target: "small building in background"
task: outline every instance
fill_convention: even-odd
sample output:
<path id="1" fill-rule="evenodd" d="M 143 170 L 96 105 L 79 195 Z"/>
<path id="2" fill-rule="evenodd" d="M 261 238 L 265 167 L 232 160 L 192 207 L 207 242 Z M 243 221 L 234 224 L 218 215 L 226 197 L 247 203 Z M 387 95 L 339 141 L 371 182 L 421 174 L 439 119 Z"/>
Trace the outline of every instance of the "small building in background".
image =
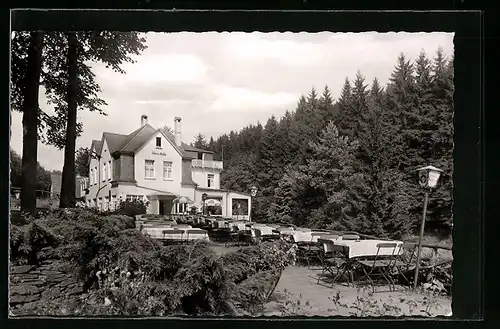
<path id="1" fill-rule="evenodd" d="M 51 175 L 51 182 L 50 197 L 53 198 L 59 198 L 61 191 L 62 177 L 62 173 L 60 172 L 52 172 Z"/>

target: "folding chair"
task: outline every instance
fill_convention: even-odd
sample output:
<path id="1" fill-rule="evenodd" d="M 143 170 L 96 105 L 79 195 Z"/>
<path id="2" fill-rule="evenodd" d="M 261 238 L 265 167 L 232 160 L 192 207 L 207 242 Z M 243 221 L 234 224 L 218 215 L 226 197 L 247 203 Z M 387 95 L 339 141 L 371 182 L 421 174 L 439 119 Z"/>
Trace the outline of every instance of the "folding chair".
<path id="1" fill-rule="evenodd" d="M 333 288 L 334 282 L 341 264 L 342 265 L 346 262 L 344 258 L 341 254 L 335 247 L 334 239 L 338 239 L 338 236 L 334 235 L 321 236 L 323 237 L 318 239 L 318 243 L 321 244 L 323 250 L 322 263 L 322 271 L 318 278 L 317 283 L 318 285 L 322 276 L 327 272 L 332 275 L 332 283 L 331 287 Z"/>
<path id="2" fill-rule="evenodd" d="M 186 243 L 193 243 L 197 240 L 201 239 L 202 237 L 207 235 L 207 231 L 205 230 L 194 230 L 190 229 L 192 230 L 187 230 L 185 231 L 186 237 Z"/>
<path id="3" fill-rule="evenodd" d="M 415 261 L 416 257 L 415 253 L 417 245 L 414 243 L 404 243 L 399 246 L 399 253 L 397 253 L 395 262 L 394 267 L 394 275 L 398 276 L 399 278 L 403 278 L 406 283 L 410 286 L 412 282 L 406 276 L 409 272 L 415 269 L 416 263 Z"/>
<path id="4" fill-rule="evenodd" d="M 317 242 L 314 242 L 314 238 L 317 237 L 324 236 L 325 234 L 321 232 L 315 232 L 311 233 L 311 240 L 301 244 L 298 244 L 299 250 L 299 259 L 303 259 L 307 262 L 307 266 L 309 270 L 311 262 L 311 259 L 316 259 L 314 258 L 321 260 L 320 255 L 323 249 L 321 245 L 320 247 Z"/>
<path id="5" fill-rule="evenodd" d="M 377 253 L 373 260 L 359 260 L 357 264 L 360 264 L 364 274 L 358 281 L 362 281 L 362 279 L 367 278 L 372 286 L 373 292 L 375 292 L 374 278 L 383 278 L 389 285 L 390 292 L 391 291 L 395 290 L 395 284 L 391 277 L 391 273 L 393 270 L 396 259 L 395 253 L 398 246 L 396 243 L 389 243 L 381 243 L 377 244 Z M 381 250 L 391 250 L 392 248 L 392 253 L 384 253 L 385 256 L 380 255 Z"/>
<path id="6" fill-rule="evenodd" d="M 257 244 L 261 242 L 262 236 L 262 234 L 260 230 L 258 229 L 252 229 L 251 232 L 251 237 L 253 242 Z"/>
<path id="7" fill-rule="evenodd" d="M 162 232 L 163 236 L 163 240 L 164 244 L 172 244 L 181 243 L 183 242 L 182 238 L 184 233 L 184 231 L 180 230 L 170 229 L 168 230 L 163 230 Z M 166 235 L 173 236 L 173 238 L 168 238 L 168 239 L 165 237 Z"/>
<path id="8" fill-rule="evenodd" d="M 227 247 L 230 243 L 234 243 L 237 245 L 239 245 L 240 239 L 240 232 L 238 227 L 236 226 L 232 226 L 230 231 L 229 234 L 229 239 L 226 241 L 225 246 Z"/>

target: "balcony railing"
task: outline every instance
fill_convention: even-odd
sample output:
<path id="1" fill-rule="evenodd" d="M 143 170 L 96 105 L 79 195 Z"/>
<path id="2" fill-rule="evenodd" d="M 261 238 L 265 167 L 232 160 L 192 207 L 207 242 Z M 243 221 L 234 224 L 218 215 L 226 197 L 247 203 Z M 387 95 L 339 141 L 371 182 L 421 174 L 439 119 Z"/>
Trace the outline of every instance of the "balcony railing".
<path id="1" fill-rule="evenodd" d="M 192 161 L 192 167 L 201 168 L 209 168 L 222 170 L 223 168 L 223 162 L 221 161 L 205 160 L 201 160 L 195 159 L 193 160 Z"/>

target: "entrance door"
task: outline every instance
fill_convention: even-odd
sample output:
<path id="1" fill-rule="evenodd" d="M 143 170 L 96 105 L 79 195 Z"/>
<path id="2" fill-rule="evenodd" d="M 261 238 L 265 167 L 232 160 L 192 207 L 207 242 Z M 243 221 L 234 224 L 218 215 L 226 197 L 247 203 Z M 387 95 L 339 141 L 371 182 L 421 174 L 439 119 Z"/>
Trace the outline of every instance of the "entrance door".
<path id="1" fill-rule="evenodd" d="M 170 215 L 172 210 L 172 200 L 159 200 L 159 214 L 162 215 Z"/>

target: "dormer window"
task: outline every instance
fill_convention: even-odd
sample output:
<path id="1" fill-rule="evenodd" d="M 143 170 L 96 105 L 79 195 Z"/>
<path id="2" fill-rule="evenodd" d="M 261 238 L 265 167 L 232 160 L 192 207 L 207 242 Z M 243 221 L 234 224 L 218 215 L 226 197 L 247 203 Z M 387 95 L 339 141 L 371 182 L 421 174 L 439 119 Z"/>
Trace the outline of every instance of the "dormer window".
<path id="1" fill-rule="evenodd" d="M 160 148 L 162 147 L 161 145 L 161 141 L 162 143 L 161 137 L 156 137 L 156 148 Z"/>

